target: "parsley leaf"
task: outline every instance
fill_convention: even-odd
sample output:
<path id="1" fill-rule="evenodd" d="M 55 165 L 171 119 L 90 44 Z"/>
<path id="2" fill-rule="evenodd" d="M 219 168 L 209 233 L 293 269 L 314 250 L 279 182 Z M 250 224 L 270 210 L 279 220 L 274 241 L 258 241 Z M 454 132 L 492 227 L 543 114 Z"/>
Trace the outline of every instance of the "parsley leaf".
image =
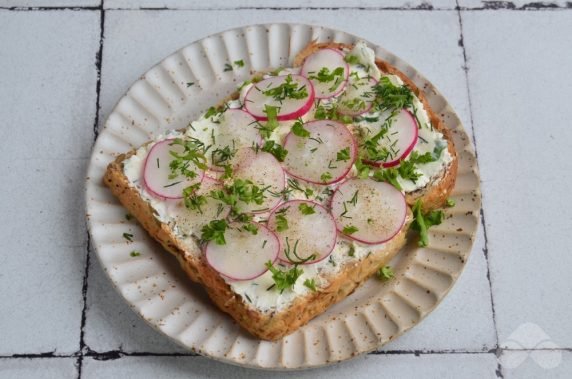
<path id="1" fill-rule="evenodd" d="M 372 177 L 375 181 L 382 182 L 388 182 L 396 188 L 401 191 L 402 188 L 397 180 L 397 177 L 399 174 L 398 170 L 394 168 L 388 168 L 386 169 L 379 169 L 375 171 Z"/>
<path id="2" fill-rule="evenodd" d="M 266 114 L 267 118 L 266 124 L 263 126 L 259 126 L 257 127 L 264 138 L 269 138 L 274 130 L 279 126 L 277 117 L 279 109 L 279 107 L 267 105 L 265 105 L 264 112 Z"/>
<path id="3" fill-rule="evenodd" d="M 343 81 L 343 77 L 345 71 L 343 67 L 338 67 L 331 71 L 326 67 L 322 67 L 318 73 L 314 75 L 314 74 L 308 76 L 308 79 L 315 80 L 321 83 L 334 82 L 330 88 L 327 89 L 330 91 L 335 91 Z"/>
<path id="4" fill-rule="evenodd" d="M 345 61 L 350 64 L 357 64 L 359 63 L 359 59 L 357 56 L 349 54 L 346 54 L 344 58 Z"/>
<path id="5" fill-rule="evenodd" d="M 322 174 L 320 178 L 322 182 L 327 182 L 332 179 L 332 176 L 330 172 L 326 172 Z"/>
<path id="6" fill-rule="evenodd" d="M 358 228 L 352 225 L 349 225 L 344 227 L 342 232 L 347 235 L 349 235 L 353 234 L 359 230 Z"/>
<path id="7" fill-rule="evenodd" d="M 305 203 L 300 203 L 299 208 L 300 212 L 304 215 L 309 215 L 314 214 L 316 213 L 315 208 Z"/>
<path id="8" fill-rule="evenodd" d="M 189 169 L 190 164 L 194 164 L 198 169 L 205 170 L 207 169 L 204 144 L 198 140 L 193 138 L 186 140 L 180 138 L 176 138 L 168 145 L 173 146 L 183 146 L 183 152 L 179 153 L 171 149 L 169 153 L 173 158 L 169 164 L 170 172 L 169 179 L 174 179 L 180 175 L 191 179 L 196 177 L 197 173 Z"/>
<path id="9" fill-rule="evenodd" d="M 283 214 L 280 214 L 276 215 L 276 227 L 278 232 L 281 232 L 286 230 L 289 228 L 288 223 L 286 218 Z"/>
<path id="10" fill-rule="evenodd" d="M 386 281 L 394 277 L 394 273 L 391 267 L 389 266 L 383 266 L 385 267 L 380 267 L 377 272 L 377 277 L 381 280 Z"/>
<path id="11" fill-rule="evenodd" d="M 264 194 L 265 189 L 262 189 L 249 180 L 237 179 L 230 185 L 225 185 L 223 190 L 214 190 L 210 192 L 210 197 L 231 206 L 234 212 L 238 214 L 238 202 L 240 201 L 247 204 L 254 203 L 259 205 L 263 203 L 265 197 Z"/>
<path id="12" fill-rule="evenodd" d="M 141 255 L 142 254 L 138 251 L 134 250 L 135 251 L 131 251 L 130 254 L 131 257 L 137 257 Z"/>
<path id="13" fill-rule="evenodd" d="M 350 151 L 349 147 L 347 147 L 337 152 L 336 161 L 344 161 L 344 162 L 350 159 Z"/>
<path id="14" fill-rule="evenodd" d="M 310 132 L 304 128 L 303 123 L 301 120 L 297 120 L 293 125 L 291 130 L 294 135 L 301 137 L 308 137 L 310 136 Z"/>
<path id="15" fill-rule="evenodd" d="M 450 198 L 449 197 L 446 201 L 446 205 L 449 207 L 454 207 L 456 204 L 455 200 Z"/>
<path id="16" fill-rule="evenodd" d="M 414 217 L 413 223 L 411 224 L 411 228 L 419 232 L 420 234 L 419 246 L 423 247 L 427 246 L 428 242 L 428 237 L 427 230 L 432 226 L 441 224 L 443 219 L 444 215 L 442 210 L 436 210 L 425 213 L 422 212 L 422 202 L 418 199 L 414 205 L 412 209 Z"/>
<path id="17" fill-rule="evenodd" d="M 253 234 L 253 235 L 257 235 L 258 233 L 258 227 L 255 225 L 251 223 L 250 223 L 243 226 L 243 229 Z"/>
<path id="18" fill-rule="evenodd" d="M 263 94 L 271 97 L 275 100 L 281 102 L 288 98 L 293 99 L 303 99 L 308 97 L 308 93 L 307 89 L 305 85 L 297 85 L 292 78 L 292 75 L 288 74 L 283 83 L 278 86 L 268 89 L 262 91 Z"/>
<path id="19" fill-rule="evenodd" d="M 206 196 L 197 194 L 197 191 L 200 186 L 200 182 L 190 186 L 183 189 L 183 201 L 186 208 L 192 210 L 197 210 L 201 215 L 203 210 L 200 208 L 208 202 Z"/>
<path id="20" fill-rule="evenodd" d="M 243 60 L 241 59 L 242 60 L 238 60 L 233 62 L 235 66 L 240 67 L 244 67 L 245 64 Z"/>
<path id="21" fill-rule="evenodd" d="M 214 240 L 216 244 L 221 245 L 227 244 L 225 239 L 224 234 L 228 226 L 227 222 L 224 220 L 213 220 L 202 227 L 201 232 L 201 240 L 205 241 L 209 241 Z"/>
<path id="22" fill-rule="evenodd" d="M 364 163 L 363 162 L 362 160 L 358 158 L 355 163 L 355 165 L 357 172 L 357 177 L 360 179 L 367 179 L 369 176 L 370 170 L 370 166 Z"/>
<path id="23" fill-rule="evenodd" d="M 272 278 L 275 283 L 275 287 L 282 293 L 284 290 L 293 288 L 293 287 L 297 280 L 302 274 L 304 270 L 298 269 L 297 264 L 287 271 L 283 271 L 273 266 L 272 262 L 268 261 L 265 265 L 269 270 L 272 274 Z"/>
<path id="24" fill-rule="evenodd" d="M 316 292 L 317 291 L 315 282 L 314 278 L 310 279 L 307 279 L 303 282 L 304 286 L 305 286 L 310 289 L 314 292 Z"/>
<path id="25" fill-rule="evenodd" d="M 274 141 L 270 140 L 266 141 L 261 149 L 262 151 L 270 153 L 275 156 L 275 157 L 278 161 L 283 162 L 288 153 L 289 152 L 285 149 L 279 144 Z"/>
<path id="26" fill-rule="evenodd" d="M 132 242 L 133 242 L 133 237 L 134 235 L 130 233 L 123 233 L 123 239 L 124 237 L 127 241 Z"/>
<path id="27" fill-rule="evenodd" d="M 397 169 L 399 174 L 403 179 L 410 180 L 414 183 L 415 183 L 418 178 L 421 177 L 421 174 L 417 172 L 415 166 L 414 161 L 410 160 L 406 160 L 408 161 L 402 161 L 400 165 Z"/>

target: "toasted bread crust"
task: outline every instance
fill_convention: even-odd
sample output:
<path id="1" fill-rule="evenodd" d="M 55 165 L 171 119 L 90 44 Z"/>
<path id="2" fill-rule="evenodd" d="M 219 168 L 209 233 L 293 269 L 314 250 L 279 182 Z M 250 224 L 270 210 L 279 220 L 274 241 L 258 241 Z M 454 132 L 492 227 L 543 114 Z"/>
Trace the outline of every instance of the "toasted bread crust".
<path id="1" fill-rule="evenodd" d="M 457 153 L 452 138 L 450 130 L 446 128 L 439 116 L 434 111 L 431 107 L 425 95 L 415 84 L 412 80 L 394 66 L 376 57 L 376 63 L 380 71 L 398 76 L 414 93 L 422 103 L 434 128 L 441 132 L 448 142 L 448 150 L 452 158 L 452 162 L 444 169 L 440 177 L 426 185 L 425 187 L 413 192 L 406 193 L 406 201 L 412 207 L 418 198 L 423 203 L 423 209 L 427 211 L 443 207 L 454 187 L 458 168 L 458 162 Z M 351 45 L 339 43 L 316 43 L 314 42 L 305 47 L 295 58 L 293 62 L 294 66 L 300 66 L 308 56 L 320 49 L 329 48 L 341 50 L 342 49 L 352 49 Z"/>
<path id="2" fill-rule="evenodd" d="M 373 274 L 378 268 L 391 260 L 406 243 L 406 234 L 412 219 L 409 208 L 406 221 L 399 233 L 379 250 L 374 252 L 359 262 L 348 264 L 334 277 L 330 279 L 329 285 L 305 296 L 296 299 L 288 309 L 278 312 L 262 312 L 250 307 L 245 299 L 235 293 L 222 277 L 208 265 L 201 251 L 186 251 L 169 227 L 156 219 L 153 208 L 140 195 L 137 189 L 131 186 L 123 170 L 123 161 L 133 155 L 134 151 L 119 156 L 108 167 L 103 179 L 104 183 L 128 210 L 141 224 L 166 250 L 175 255 L 190 279 L 203 285 L 212 301 L 223 311 L 232 316 L 238 324 L 258 338 L 269 340 L 277 340 L 289 334 L 326 310 L 329 306 L 344 299 Z M 416 198 L 422 198 L 425 210 L 442 206 L 454 185 L 457 167 L 456 153 L 448 131 L 431 109 L 422 93 L 406 76 L 380 59 L 377 64 L 383 71 L 398 75 L 417 95 L 424 104 L 435 127 L 442 131 L 449 142 L 449 151 L 454 158 L 449 169 L 434 187 L 424 189 L 422 195 L 410 194 L 406 196 L 408 204 L 413 204 Z M 315 50 L 326 47 L 342 48 L 350 46 L 339 44 L 314 44 L 305 48 L 295 59 L 294 65 L 298 65 Z"/>

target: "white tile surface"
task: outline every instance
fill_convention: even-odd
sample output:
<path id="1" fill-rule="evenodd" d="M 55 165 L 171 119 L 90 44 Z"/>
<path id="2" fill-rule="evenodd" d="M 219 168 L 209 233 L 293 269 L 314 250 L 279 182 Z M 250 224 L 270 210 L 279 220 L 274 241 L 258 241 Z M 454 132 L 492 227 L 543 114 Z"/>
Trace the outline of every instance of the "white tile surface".
<path id="1" fill-rule="evenodd" d="M 501 362 L 503 362 L 503 374 L 506 379 L 511 379 L 515 378 L 524 379 L 546 378 L 559 379 L 569 378 L 572 371 L 572 352 L 568 351 L 537 351 L 533 352 L 527 351 L 504 351 L 501 356 Z"/>
<path id="2" fill-rule="evenodd" d="M 102 0 L 3 0 L 0 4 L 0 6 L 5 7 L 68 7 L 95 6 L 99 6 Z"/>
<path id="3" fill-rule="evenodd" d="M 568 317 L 572 312 L 572 282 L 570 278 L 572 256 L 569 252 L 569 238 L 572 227 L 572 218 L 569 211 L 569 189 L 572 185 L 572 161 L 570 151 L 572 109 L 569 102 L 572 97 L 572 82 L 570 78 L 572 33 L 566 31 L 571 25 L 570 12 L 522 12 L 499 11 L 463 13 L 465 44 L 469 58 L 469 69 L 475 126 L 484 195 L 484 209 L 488 232 L 489 257 L 500 344 L 506 344 L 509 337 L 521 324 L 529 322 L 536 324 L 560 347 L 572 347 L 572 331 Z"/>
<path id="4" fill-rule="evenodd" d="M 290 11 L 278 14 L 271 11 L 244 11 L 107 11 L 101 98 L 103 122 L 115 103 L 133 81 L 155 63 L 175 50 L 197 39 L 218 31 L 243 24 L 246 17 L 250 23 L 280 21 L 307 22 L 335 26 L 339 24 L 339 11 Z M 407 60 L 428 76 L 448 97 L 470 130 L 467 95 L 463 65 L 462 51 L 458 44 L 459 29 L 457 12 L 395 11 L 357 11 L 346 12 L 348 30 L 380 44 Z M 481 235 L 459 284 L 433 315 L 403 338 L 388 347 L 392 349 L 429 350 L 441 349 L 479 351 L 491 349 L 495 343 L 490 297 L 483 254 L 483 239 Z M 86 338 L 89 346 L 98 351 L 122 347 L 128 351 L 155 351 L 168 352 L 179 349 L 174 345 L 161 340 L 161 337 L 130 311 L 102 275 L 99 265 L 95 261 L 96 266 L 90 275 L 89 304 Z M 414 29 L 414 33 L 402 34 L 390 33 L 407 22 Z M 377 22 L 379 26 L 374 32 L 369 25 Z M 478 326 L 466 331 L 466 323 Z"/>
<path id="5" fill-rule="evenodd" d="M 541 2 L 543 1 L 536 2 L 528 0 L 500 1 L 480 0 L 459 0 L 459 5 L 464 8 L 481 8 L 485 7 L 489 9 L 491 8 L 504 9 L 517 9 L 521 8 L 532 9 L 549 9 L 555 6 L 565 7 L 568 2 L 565 0 L 556 0 Z"/>
<path id="6" fill-rule="evenodd" d="M 72 353 L 78 350 L 82 305 L 81 291 L 86 250 L 86 232 L 82 215 L 84 174 L 91 144 L 95 105 L 95 89 L 96 77 L 94 67 L 98 30 L 98 14 L 54 11 L 50 12 L 4 12 L 0 13 L 0 66 L 3 70 L 0 80 L 0 158 L 3 163 L 0 167 L 0 211 L 4 220 L 0 229 L 0 238 L 3 242 L 0 260 L 0 304 L 0 355 L 6 354 L 55 351 L 59 353 Z"/>
<path id="7" fill-rule="evenodd" d="M 353 7 L 357 8 L 361 7 L 378 8 L 426 8 L 431 6 L 437 9 L 445 8 L 448 9 L 453 9 L 456 4 L 454 0 L 434 0 L 430 1 L 418 0 L 389 0 L 381 2 L 374 0 L 356 0 L 352 1 L 342 0 L 289 0 L 285 1 L 277 0 L 245 0 L 238 2 L 230 0 L 213 0 L 209 1 L 197 0 L 105 0 L 104 7 L 108 9 L 129 9 L 152 8 L 187 9 L 223 9 L 267 7 L 278 8 L 342 8 Z"/>
<path id="8" fill-rule="evenodd" d="M 0 379 L 34 379 L 38 378 L 49 379 L 69 379 L 77 377 L 76 358 L 38 358 L 32 359 L 20 358 L 18 359 L 0 359 Z"/>
<path id="9" fill-rule="evenodd" d="M 402 354 L 400 355 L 371 355 L 317 370 L 296 371 L 288 373 L 246 369 L 220 363 L 201 357 L 126 357 L 111 361 L 99 361 L 88 359 L 84 361 L 83 378 L 112 378 L 119 377 L 127 379 L 138 379 L 164 377 L 175 378 L 280 378 L 312 378 L 321 377 L 334 379 L 339 378 L 378 378 L 382 372 L 384 377 L 415 378 L 437 378 L 442 379 L 462 377 L 464 373 L 470 373 L 473 378 L 495 378 L 495 372 L 497 365 L 496 357 L 492 354 L 453 354 L 449 355 L 435 354 L 416 356 L 412 354 Z"/>

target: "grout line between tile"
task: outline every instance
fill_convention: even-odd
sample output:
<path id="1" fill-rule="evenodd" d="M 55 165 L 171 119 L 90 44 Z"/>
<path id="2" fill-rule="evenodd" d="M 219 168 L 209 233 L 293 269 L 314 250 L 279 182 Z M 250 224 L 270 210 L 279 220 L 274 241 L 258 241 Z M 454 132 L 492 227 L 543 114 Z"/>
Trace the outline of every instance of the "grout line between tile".
<path id="1" fill-rule="evenodd" d="M 398 11 L 453 11 L 457 10 L 468 11 L 494 11 L 498 10 L 511 11 L 559 11 L 572 9 L 572 2 L 567 2 L 563 5 L 551 2 L 531 2 L 518 6 L 514 3 L 510 1 L 487 1 L 482 6 L 470 7 L 462 7 L 457 4 L 455 8 L 447 7 L 434 7 L 431 3 L 424 2 L 417 6 L 410 6 L 406 5 L 399 7 L 369 6 L 339 6 L 335 7 L 321 6 L 302 6 L 288 7 L 248 6 L 224 7 L 184 7 L 180 8 L 164 6 L 160 7 L 141 7 L 137 8 L 115 7 L 105 7 L 102 0 L 102 4 L 98 6 L 55 6 L 51 7 L 47 6 L 24 6 L 0 7 L 0 10 L 19 11 L 54 11 L 69 10 L 76 11 L 89 10 L 94 11 L 103 10 L 136 11 L 190 10 L 217 11 L 248 10 L 271 10 L 275 11 L 318 10 L 375 10 Z"/>
<path id="2" fill-rule="evenodd" d="M 499 357 L 501 352 L 499 346 L 499 335 L 498 331 L 495 306 L 493 290 L 490 272 L 490 264 L 488 254 L 488 237 L 487 230 L 482 202 L 480 211 L 481 221 L 481 227 L 483 228 L 484 244 L 483 252 L 487 266 L 487 270 L 486 274 L 489 287 L 489 291 L 491 300 L 491 308 L 496 342 L 495 351 L 498 366 L 496 372 L 497 377 L 503 378 L 502 367 Z M 473 142 L 475 149 L 475 156 L 477 159 L 477 166 L 478 164 L 478 152 L 473 113 L 472 97 L 471 94 L 469 76 L 469 66 L 464 39 L 464 35 L 462 13 L 458 0 L 456 0 L 460 34 L 459 45 L 462 49 L 464 63 L 463 68 L 466 84 L 469 109 L 469 114 L 473 138 Z M 483 195 L 481 192 L 481 198 Z"/>

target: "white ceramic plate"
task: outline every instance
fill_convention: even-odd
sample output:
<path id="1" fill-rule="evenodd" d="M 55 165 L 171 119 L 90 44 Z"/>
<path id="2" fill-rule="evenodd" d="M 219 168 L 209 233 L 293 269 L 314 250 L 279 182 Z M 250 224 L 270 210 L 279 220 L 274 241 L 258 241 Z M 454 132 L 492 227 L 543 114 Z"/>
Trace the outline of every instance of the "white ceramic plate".
<path id="1" fill-rule="evenodd" d="M 119 101 L 107 120 L 94 147 L 87 179 L 87 211 L 92 241 L 101 263 L 113 283 L 132 308 L 155 328 L 184 346 L 201 354 L 230 363 L 252 367 L 278 369 L 310 368 L 340 361 L 378 348 L 418 324 L 446 295 L 462 271 L 471 249 L 479 221 L 480 199 L 479 180 L 474 151 L 457 115 L 438 91 L 412 67 L 383 48 L 370 44 L 377 56 L 394 65 L 410 77 L 425 92 L 432 107 L 453 132 L 454 142 L 459 154 L 459 172 L 453 197 L 458 205 L 446 211 L 447 217 L 443 224 L 430 230 L 430 245 L 426 248 L 418 248 L 411 242 L 392 263 L 397 277 L 385 284 L 373 278 L 353 294 L 294 333 L 276 342 L 263 341 L 253 338 L 213 305 L 201 289 L 186 278 L 175 259 L 160 248 L 135 221 L 125 220 L 126 211 L 102 184 L 102 177 L 107 165 L 117 154 L 126 152 L 167 130 L 184 127 L 202 112 L 235 90 L 236 85 L 250 76 L 251 71 L 261 71 L 289 65 L 296 54 L 312 40 L 353 43 L 359 38 L 343 32 L 322 27 L 297 24 L 269 24 L 238 28 L 213 35 L 188 45 L 165 59 L 142 76 Z M 245 67 L 224 72 L 225 64 L 243 59 Z M 122 233 L 133 233 L 133 243 L 127 243 Z M 134 249 L 142 253 L 137 258 L 129 255 Z"/>

